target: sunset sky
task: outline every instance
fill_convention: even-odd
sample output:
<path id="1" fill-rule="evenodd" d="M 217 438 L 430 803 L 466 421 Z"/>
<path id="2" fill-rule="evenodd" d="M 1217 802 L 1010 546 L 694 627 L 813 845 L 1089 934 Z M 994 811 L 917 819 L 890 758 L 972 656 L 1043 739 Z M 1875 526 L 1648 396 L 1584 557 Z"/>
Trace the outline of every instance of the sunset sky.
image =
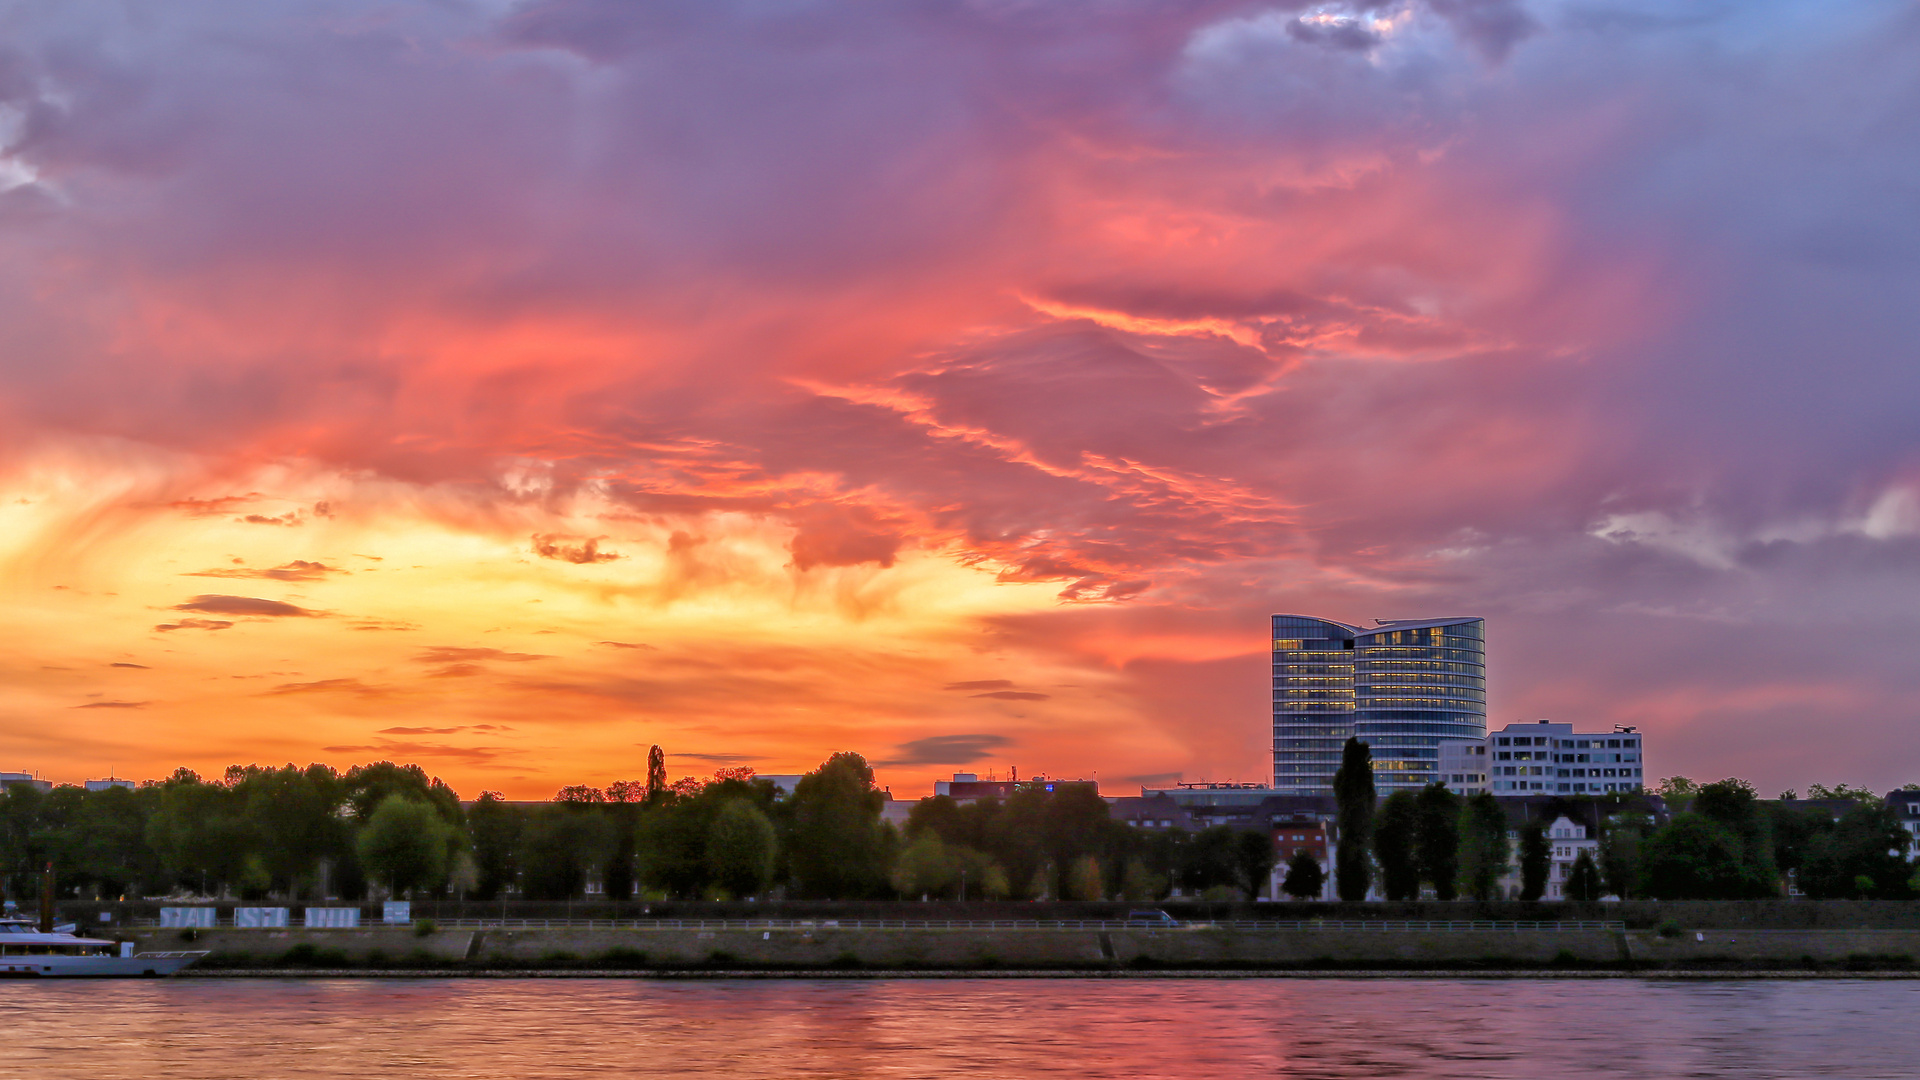
<path id="1" fill-rule="evenodd" d="M 1375 6 L 1214 0 L 475 0 L 129 4 L 89 0 L 0 0 L 0 766 L 66 781 L 248 763 L 416 761 L 460 789 L 523 797 L 643 775 L 647 745 L 662 744 L 675 776 L 735 765 L 799 773 L 837 749 L 861 750 L 902 797 L 957 769 L 1098 777 L 1109 794 L 1154 781 L 1269 777 L 1266 615 L 1285 610 L 1342 619 L 1486 616 L 1491 725 L 1540 718 L 1649 732 L 1649 775 L 1747 776 L 1767 795 L 1817 781 L 1889 786 L 1920 777 L 1920 10 L 1911 0 L 1409 0 Z"/>

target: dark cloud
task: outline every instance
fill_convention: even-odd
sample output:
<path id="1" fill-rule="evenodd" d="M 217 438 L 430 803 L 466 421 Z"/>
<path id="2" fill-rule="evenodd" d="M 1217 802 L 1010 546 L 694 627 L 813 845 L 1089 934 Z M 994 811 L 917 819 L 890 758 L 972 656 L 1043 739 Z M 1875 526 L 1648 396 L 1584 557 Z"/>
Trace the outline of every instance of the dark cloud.
<path id="1" fill-rule="evenodd" d="M 657 647 L 649 644 L 612 641 L 597 641 L 596 645 L 620 649 L 632 649 L 653 650 L 657 651 Z"/>
<path id="2" fill-rule="evenodd" d="M 1469 42 L 1489 61 L 1503 61 L 1516 45 L 1538 31 L 1541 26 L 1528 14 L 1520 0 L 1427 0 L 1428 5 L 1464 39 Z"/>
<path id="3" fill-rule="evenodd" d="M 125 662 L 114 662 L 108 665 L 115 668 L 122 668 L 144 670 L 150 670 L 149 666 L 135 663 Z"/>
<path id="4" fill-rule="evenodd" d="M 1039 692 L 1001 690 L 992 692 L 972 694 L 971 697 L 1007 700 L 1032 701 L 1049 700 L 1051 695 Z"/>
<path id="5" fill-rule="evenodd" d="M 185 629 L 222 630 L 233 627 L 234 623 L 230 621 L 220 620 L 184 619 L 177 622 L 155 625 L 154 630 L 164 632 Z"/>
<path id="6" fill-rule="evenodd" d="M 402 760 L 411 757 L 452 759 L 470 763 L 485 763 L 515 752 L 509 748 L 484 746 L 456 746 L 449 744 L 396 740 L 379 740 L 369 745 L 339 745 L 322 747 L 326 752 L 341 754 L 365 754 L 385 759 Z"/>
<path id="7" fill-rule="evenodd" d="M 285 617 L 315 617 L 318 613 L 286 602 L 257 598 L 211 594 L 203 594 L 176 606 L 173 610 L 240 616 Z M 182 626 L 191 624 L 193 620 L 183 620 Z"/>
<path id="8" fill-rule="evenodd" d="M 466 647 L 436 646 L 427 649 L 414 657 L 415 662 L 434 664 L 448 664 L 484 661 L 523 662 L 552 658 L 546 655 L 514 652 L 484 647 Z"/>
<path id="9" fill-rule="evenodd" d="M 308 581 L 324 579 L 325 575 L 349 572 L 317 561 L 295 560 L 280 566 L 268 568 L 227 567 L 195 572 L 185 575 L 227 578 L 246 578 L 288 581 Z"/>
<path id="10" fill-rule="evenodd" d="M 590 564 L 614 561 L 623 557 L 619 553 L 599 551 L 598 544 L 607 537 L 582 538 L 543 534 L 535 534 L 532 539 L 532 551 L 540 557 L 577 564 Z"/>
<path id="11" fill-rule="evenodd" d="M 961 765 L 968 764 L 989 756 L 992 751 L 1011 745 L 1012 740 L 1002 736 L 985 734 L 972 734 L 929 737 L 898 744 L 893 759 L 877 762 L 877 765 L 891 767 L 934 765 Z"/>
<path id="12" fill-rule="evenodd" d="M 388 688 L 369 684 L 355 678 L 335 678 L 308 682 L 281 684 L 263 693 L 270 696 L 281 696 L 298 694 L 329 693 L 342 693 L 364 698 L 392 697 L 394 691 Z"/>
<path id="13" fill-rule="evenodd" d="M 686 759 L 721 765 L 736 765 L 759 760 L 748 755 L 720 753 L 716 754 L 675 752 L 667 754 L 667 758 L 678 759 Z"/>
<path id="14" fill-rule="evenodd" d="M 1011 688 L 1015 685 L 1011 680 L 999 679 L 988 679 L 950 683 L 943 688 L 949 691 L 988 690 Z"/>
<path id="15" fill-rule="evenodd" d="M 388 735 L 450 734 L 454 734 L 470 730 L 469 726 L 463 725 L 459 726 L 438 728 L 430 727 L 395 727 L 378 730 L 377 734 Z"/>
<path id="16" fill-rule="evenodd" d="M 74 706 L 80 709 L 136 709 L 146 707 L 149 703 L 144 701 L 134 702 L 108 700 L 110 701 L 100 701 Z"/>

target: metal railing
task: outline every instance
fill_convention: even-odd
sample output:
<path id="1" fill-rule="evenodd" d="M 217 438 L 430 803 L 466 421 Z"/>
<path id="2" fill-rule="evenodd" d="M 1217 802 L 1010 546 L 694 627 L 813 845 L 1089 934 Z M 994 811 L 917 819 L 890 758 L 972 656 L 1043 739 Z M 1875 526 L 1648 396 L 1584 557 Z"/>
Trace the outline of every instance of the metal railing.
<path id="1" fill-rule="evenodd" d="M 824 930 L 903 931 L 956 930 L 1013 931 L 1218 930 L 1251 931 L 1471 932 L 1604 932 L 1625 930 L 1625 922 L 1593 920 L 1569 921 L 1243 920 L 1191 921 L 1113 920 L 1043 920 L 689 919 L 658 918 L 627 920 L 561 919 L 424 919 L 445 930 L 617 929 L 629 930 L 760 931 L 813 931 Z M 408 925 L 367 922 L 357 929 Z M 232 927 L 231 919 L 221 919 L 221 927 Z M 306 929 L 296 924 L 290 927 L 269 929 Z"/>

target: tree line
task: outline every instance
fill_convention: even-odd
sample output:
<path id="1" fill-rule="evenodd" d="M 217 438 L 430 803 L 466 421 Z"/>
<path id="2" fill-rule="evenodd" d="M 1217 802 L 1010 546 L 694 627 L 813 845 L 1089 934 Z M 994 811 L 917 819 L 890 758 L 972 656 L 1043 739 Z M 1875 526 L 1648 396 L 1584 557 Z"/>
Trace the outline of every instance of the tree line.
<path id="1" fill-rule="evenodd" d="M 180 895 L 258 900 L 364 899 L 383 895 L 475 899 L 728 899 L 779 895 L 799 898 L 1156 899 L 1174 890 L 1225 899 L 1250 896 L 1264 884 L 1275 860 L 1269 835 L 1222 828 L 1149 834 L 1111 820 L 1105 801 L 1088 788 L 1023 786 L 1006 798 L 962 805 L 944 796 L 921 801 L 901 830 L 880 818 L 885 797 L 860 754 L 836 753 L 786 794 L 748 769 L 722 769 L 709 778 L 667 782 L 663 751 L 653 747 L 644 779 L 565 787 L 547 804 L 514 803 L 489 790 L 470 803 L 417 766 L 382 762 L 349 768 L 236 766 L 212 780 L 185 769 L 137 788 L 11 787 L 0 799 L 0 887 L 17 900 L 37 896 L 41 867 L 54 863 L 62 895 L 105 898 Z"/>
<path id="2" fill-rule="evenodd" d="M 1334 782 L 1337 807 L 1335 889 L 1342 900 L 1363 900 L 1375 885 L 1388 900 L 1414 900 L 1429 888 L 1436 899 L 1497 899 L 1501 880 L 1518 869 L 1518 899 L 1533 901 L 1545 896 L 1552 864 L 1552 840 L 1544 831 L 1559 817 L 1598 823 L 1596 856 L 1583 849 L 1574 859 L 1564 888 L 1569 899 L 1737 900 L 1782 897 L 1792 887 L 1814 899 L 1910 899 L 1920 896 L 1920 876 L 1905 856 L 1913 840 L 1894 809 L 1865 789 L 1814 787 L 1814 797 L 1845 800 L 1842 811 L 1796 801 L 1790 791 L 1777 801 L 1762 801 L 1751 784 L 1737 778 L 1699 785 L 1683 778 L 1668 779 L 1659 790 L 1672 815 L 1660 824 L 1631 795 L 1577 796 L 1548 802 L 1534 819 L 1512 824 L 1500 799 L 1486 792 L 1462 798 L 1438 784 L 1377 799 L 1369 747 L 1350 738 Z M 1320 881 L 1308 856 L 1288 868 L 1286 892 L 1316 896 Z"/>

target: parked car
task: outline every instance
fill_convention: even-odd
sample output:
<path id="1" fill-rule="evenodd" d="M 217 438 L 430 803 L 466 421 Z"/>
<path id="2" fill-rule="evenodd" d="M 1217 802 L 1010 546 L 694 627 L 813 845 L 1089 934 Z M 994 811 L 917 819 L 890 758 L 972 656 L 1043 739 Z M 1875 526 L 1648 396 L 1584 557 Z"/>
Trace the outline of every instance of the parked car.
<path id="1" fill-rule="evenodd" d="M 1163 910 L 1153 909 L 1138 909 L 1129 911 L 1125 922 L 1153 927 L 1172 927 L 1178 925 L 1178 921 Z"/>

